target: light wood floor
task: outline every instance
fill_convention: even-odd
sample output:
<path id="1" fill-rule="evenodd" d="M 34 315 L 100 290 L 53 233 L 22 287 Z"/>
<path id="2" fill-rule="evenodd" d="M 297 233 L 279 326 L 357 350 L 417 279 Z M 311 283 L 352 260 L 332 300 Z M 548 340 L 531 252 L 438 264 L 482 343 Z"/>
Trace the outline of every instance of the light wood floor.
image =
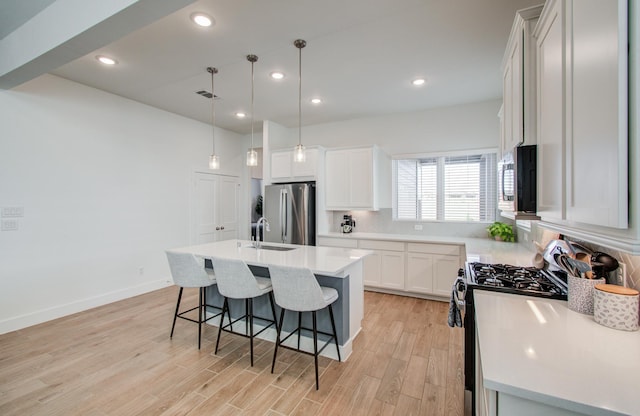
<path id="1" fill-rule="evenodd" d="M 178 289 L 171 287 L 0 336 L 0 415 L 81 415 L 92 416 L 115 415 L 384 415 L 463 415 L 463 331 L 446 326 L 447 303 L 369 292 L 365 294 L 365 317 L 363 328 L 354 345 L 354 352 L 347 362 L 340 363 L 321 357 L 320 391 L 315 391 L 313 357 L 285 350 L 279 356 L 275 374 L 269 373 L 274 344 L 264 341 L 257 341 L 255 366 L 250 368 L 247 339 L 224 333 L 219 356 L 213 355 L 217 327 L 208 327 L 204 332 L 202 350 L 197 350 L 197 327 L 190 322 L 179 320 L 173 340 L 168 339 Z M 195 304 L 195 293 L 185 299 Z"/>

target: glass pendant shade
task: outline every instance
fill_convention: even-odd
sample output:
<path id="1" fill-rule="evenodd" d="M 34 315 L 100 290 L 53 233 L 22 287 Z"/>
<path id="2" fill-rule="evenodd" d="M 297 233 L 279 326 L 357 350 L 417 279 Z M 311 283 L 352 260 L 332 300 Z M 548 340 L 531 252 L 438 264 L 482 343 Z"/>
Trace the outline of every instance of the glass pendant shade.
<path id="1" fill-rule="evenodd" d="M 301 144 L 297 144 L 294 150 L 293 156 L 294 158 L 294 162 L 301 163 L 305 162 L 306 160 L 306 154 L 305 147 Z"/>
<path id="2" fill-rule="evenodd" d="M 306 40 L 298 39 L 294 41 L 294 45 L 299 51 L 299 78 L 298 111 L 298 144 L 295 148 L 293 154 L 295 163 L 304 163 L 306 160 L 305 148 L 302 144 L 301 132 L 302 126 L 302 116 L 301 112 L 302 96 L 301 92 L 302 90 L 302 58 L 301 54 L 302 48 L 306 47 Z"/>
<path id="3" fill-rule="evenodd" d="M 218 72 L 217 68 L 211 67 L 207 67 L 207 72 L 211 73 L 211 86 L 212 118 L 212 153 L 209 158 L 209 169 L 214 170 L 218 170 L 220 167 L 220 163 L 219 158 L 216 154 L 215 149 L 215 100 L 214 79 L 214 75 Z"/>
<path id="4" fill-rule="evenodd" d="M 257 166 L 258 164 L 258 153 L 254 149 L 250 149 L 247 153 L 247 158 L 246 162 L 247 166 Z"/>
<path id="5" fill-rule="evenodd" d="M 218 156 L 214 154 L 211 154 L 209 158 L 209 169 L 216 170 L 220 168 L 220 162 Z"/>

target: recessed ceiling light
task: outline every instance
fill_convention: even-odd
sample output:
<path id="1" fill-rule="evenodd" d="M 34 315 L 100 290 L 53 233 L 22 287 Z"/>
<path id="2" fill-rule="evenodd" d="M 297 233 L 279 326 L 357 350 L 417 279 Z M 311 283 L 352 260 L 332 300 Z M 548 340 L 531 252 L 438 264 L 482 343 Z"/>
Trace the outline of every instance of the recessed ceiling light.
<path id="1" fill-rule="evenodd" d="M 280 80 L 284 78 L 284 74 L 281 72 L 279 72 L 275 71 L 277 72 L 272 72 L 270 75 L 273 79 Z"/>
<path id="2" fill-rule="evenodd" d="M 242 112 L 238 112 L 235 114 L 237 118 L 242 118 L 246 117 L 246 114 Z"/>
<path id="3" fill-rule="evenodd" d="M 202 27 L 208 27 L 212 25 L 214 21 L 214 19 L 208 15 L 203 13 L 197 12 L 198 13 L 193 13 L 190 17 L 193 22 Z"/>
<path id="4" fill-rule="evenodd" d="M 117 64 L 117 61 L 114 59 L 103 55 L 100 55 L 96 56 L 96 59 L 103 64 L 108 65 L 113 65 Z"/>
<path id="5" fill-rule="evenodd" d="M 412 84 L 415 86 L 421 86 L 421 85 L 425 84 L 425 79 L 421 78 L 420 78 L 412 80 Z"/>
<path id="6" fill-rule="evenodd" d="M 311 98 L 311 103 L 315 104 L 319 104 L 323 102 L 322 101 L 320 98 L 313 98 L 312 100 Z"/>

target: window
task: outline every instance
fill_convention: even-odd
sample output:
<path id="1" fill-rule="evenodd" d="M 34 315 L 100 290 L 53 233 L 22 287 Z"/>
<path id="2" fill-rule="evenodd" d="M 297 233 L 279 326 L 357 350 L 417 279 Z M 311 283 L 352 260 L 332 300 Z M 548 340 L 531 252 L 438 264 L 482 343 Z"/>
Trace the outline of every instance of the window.
<path id="1" fill-rule="evenodd" d="M 402 159 L 394 160 L 394 219 L 407 220 L 482 222 L 491 222 L 495 220 L 496 202 L 496 155 L 493 151 L 466 155 L 447 155 L 410 159 Z"/>

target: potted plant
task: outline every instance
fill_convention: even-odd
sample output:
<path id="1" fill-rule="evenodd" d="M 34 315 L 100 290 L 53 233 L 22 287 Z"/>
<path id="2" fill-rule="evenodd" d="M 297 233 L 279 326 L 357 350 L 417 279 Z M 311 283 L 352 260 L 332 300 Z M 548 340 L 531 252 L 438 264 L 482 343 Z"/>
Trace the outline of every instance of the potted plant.
<path id="1" fill-rule="evenodd" d="M 498 241 L 515 242 L 515 234 L 512 226 L 498 221 L 496 221 L 487 228 L 489 235 Z"/>

